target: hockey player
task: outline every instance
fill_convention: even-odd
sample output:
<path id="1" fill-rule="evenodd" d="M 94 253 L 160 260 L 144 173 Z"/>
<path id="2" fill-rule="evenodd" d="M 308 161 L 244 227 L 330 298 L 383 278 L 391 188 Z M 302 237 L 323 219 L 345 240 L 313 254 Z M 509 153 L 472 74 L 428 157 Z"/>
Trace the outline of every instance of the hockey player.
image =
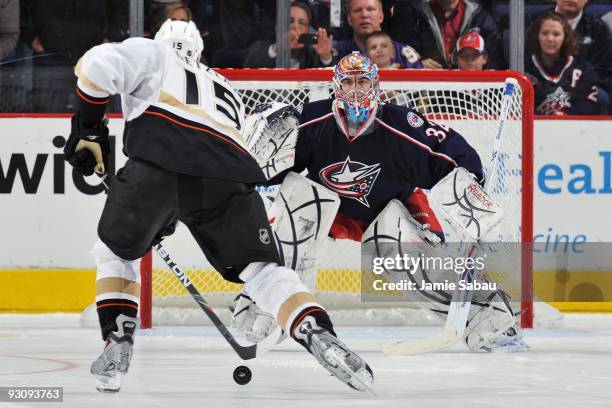
<path id="1" fill-rule="evenodd" d="M 139 259 L 162 237 L 172 232 L 177 221 L 184 222 L 209 261 L 226 280 L 242 283 L 261 308 L 272 314 L 280 326 L 311 353 L 324 368 L 354 389 L 365 391 L 373 382 L 372 369 L 337 338 L 327 313 L 293 270 L 279 265 L 279 257 L 273 242 L 263 202 L 253 186 L 266 180 L 243 140 L 244 107 L 239 96 L 224 78 L 198 62 L 204 46 L 195 23 L 166 20 L 153 40 L 133 37 L 121 43 L 103 44 L 88 51 L 76 65 L 78 105 L 72 120 L 72 130 L 65 149 L 66 160 L 83 174 L 105 173 L 109 151 L 108 130 L 103 119 L 110 94 L 121 94 L 125 120 L 124 153 L 130 158 L 110 183 L 110 189 L 98 227 L 99 238 L 92 250 L 97 265 L 96 300 L 104 347 L 102 354 L 92 363 L 91 372 L 96 378 L 98 391 L 119 391 L 123 374 L 127 373 L 131 358 L 139 304 Z"/>
<path id="2" fill-rule="evenodd" d="M 406 203 L 416 188 L 430 188 L 456 167 L 464 167 L 480 181 L 484 179 L 481 161 L 475 150 L 455 131 L 429 121 L 410 108 L 379 102 L 378 71 L 370 59 L 354 51 L 341 60 L 335 67 L 333 79 L 336 98 L 311 103 L 304 106 L 300 119 L 301 126 L 296 146 L 296 156 L 293 171 L 298 172 L 307 169 L 309 178 L 338 193 L 341 198 L 340 208 L 330 235 L 336 238 L 348 237 L 359 241 L 365 229 L 385 207 L 392 198 Z M 340 232 L 340 228 L 348 228 L 348 232 Z M 432 219 L 432 225 L 437 223 Z"/>
<path id="3" fill-rule="evenodd" d="M 421 188 L 430 189 L 456 169 L 463 168 L 480 184 L 484 183 L 483 165 L 476 151 L 454 130 L 428 120 L 413 109 L 379 101 L 379 79 L 376 65 L 368 58 L 354 51 L 339 61 L 334 70 L 333 79 L 335 98 L 305 104 L 301 114 L 293 167 L 272 178 L 268 184 L 280 183 L 289 171 L 297 173 L 307 170 L 309 179 L 337 193 L 340 197 L 340 205 L 329 234 L 333 238 L 361 241 L 367 229 L 377 220 L 385 217 L 394 202 L 401 202 L 420 226 L 418 233 L 422 240 L 440 243 L 444 238 L 442 229 L 431 209 Z M 466 337 L 466 342 L 471 349 L 490 351 L 497 340 L 488 334 L 484 336 Z M 248 328 L 239 318 L 233 323 L 256 339 L 267 335 L 264 323 Z M 512 314 L 504 310 L 504 322 L 494 328 L 500 333 L 512 328 L 514 321 Z M 246 308 L 246 301 L 239 300 L 240 310 Z M 510 329 L 511 338 L 517 333 Z M 279 193 L 283 193 L 284 183 Z"/>

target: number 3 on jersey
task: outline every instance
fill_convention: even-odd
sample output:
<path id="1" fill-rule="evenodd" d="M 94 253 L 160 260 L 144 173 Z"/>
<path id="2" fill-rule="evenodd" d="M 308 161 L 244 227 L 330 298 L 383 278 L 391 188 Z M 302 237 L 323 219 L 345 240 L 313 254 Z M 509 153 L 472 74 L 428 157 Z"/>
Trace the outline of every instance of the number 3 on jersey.
<path id="1" fill-rule="evenodd" d="M 445 140 L 446 136 L 447 138 L 447 133 L 449 130 L 448 126 L 444 125 L 432 121 L 430 122 L 434 124 L 441 128 L 442 129 L 438 129 L 434 127 L 430 127 L 426 129 L 425 134 L 430 137 L 435 137 L 440 143 Z"/>
<path id="2" fill-rule="evenodd" d="M 439 142 L 441 142 L 446 138 L 447 134 L 442 130 L 436 129 L 432 127 L 428 128 L 427 128 L 425 132 L 427 136 L 431 137 L 435 137 Z"/>
<path id="3" fill-rule="evenodd" d="M 215 80 L 211 81 L 214 95 L 214 106 L 215 110 L 226 117 L 235 124 L 235 128 L 239 131 L 241 130 L 241 122 L 239 117 L 241 110 L 241 103 L 233 92 Z M 189 70 L 185 70 L 186 79 L 185 84 L 186 84 L 185 101 L 186 105 L 193 105 L 202 107 L 200 88 L 198 76 Z"/>

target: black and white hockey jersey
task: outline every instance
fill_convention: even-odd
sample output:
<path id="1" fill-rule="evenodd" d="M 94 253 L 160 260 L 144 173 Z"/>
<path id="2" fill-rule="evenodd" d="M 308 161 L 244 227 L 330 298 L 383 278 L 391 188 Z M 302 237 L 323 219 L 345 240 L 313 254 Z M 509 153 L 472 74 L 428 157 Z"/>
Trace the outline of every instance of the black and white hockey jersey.
<path id="1" fill-rule="evenodd" d="M 591 65 L 587 62 L 571 56 L 564 60 L 559 60 L 558 64 L 551 69 L 547 69 L 534 54 L 526 59 L 525 72 L 535 77 L 534 89 L 535 97 L 535 112 L 542 115 L 559 114 L 582 115 L 595 115 L 603 113 L 598 99 L 597 78 Z"/>
<path id="2" fill-rule="evenodd" d="M 463 167 L 472 173 L 482 182 L 483 172 L 481 161 L 475 150 L 455 131 L 430 121 L 412 109 L 392 104 L 381 104 L 371 133 L 361 135 L 351 140 L 339 129 L 332 111 L 332 99 L 305 104 L 302 112 L 296 150 L 295 164 L 292 170 L 299 172 L 307 168 L 309 178 L 337 192 L 341 199 L 340 212 L 349 217 L 369 222 L 373 220 L 391 199 L 405 200 L 418 187 L 429 189 L 457 166 Z"/>
<path id="3" fill-rule="evenodd" d="M 248 151 L 242 134 L 245 110 L 240 97 L 226 79 L 200 63 L 180 55 L 166 43 L 142 38 L 132 38 L 120 43 L 102 44 L 91 49 L 82 58 L 76 68 L 79 90 L 91 98 L 104 98 L 114 94 L 121 94 L 123 114 L 126 120 L 124 135 L 124 152 L 130 157 L 150 161 L 168 170 L 183 174 L 250 183 L 258 183 L 266 180 L 257 163 Z"/>

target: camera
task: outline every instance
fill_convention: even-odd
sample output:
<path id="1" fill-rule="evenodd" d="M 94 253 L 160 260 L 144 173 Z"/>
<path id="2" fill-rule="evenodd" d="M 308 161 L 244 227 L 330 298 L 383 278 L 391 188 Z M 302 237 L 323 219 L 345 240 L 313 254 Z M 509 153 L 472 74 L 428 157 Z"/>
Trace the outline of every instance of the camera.
<path id="1" fill-rule="evenodd" d="M 305 33 L 300 35 L 298 39 L 298 43 L 299 43 L 307 45 L 312 45 L 317 44 L 318 40 L 318 35 L 314 33 Z"/>

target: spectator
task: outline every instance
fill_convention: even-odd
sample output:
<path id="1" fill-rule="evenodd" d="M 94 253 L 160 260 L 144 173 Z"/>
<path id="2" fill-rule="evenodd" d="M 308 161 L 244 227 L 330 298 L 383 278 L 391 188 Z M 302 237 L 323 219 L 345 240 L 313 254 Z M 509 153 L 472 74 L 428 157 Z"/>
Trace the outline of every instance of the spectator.
<path id="1" fill-rule="evenodd" d="M 358 51 L 366 55 L 366 40 L 369 35 L 377 31 L 381 31 L 381 27 L 384 17 L 381 0 L 348 0 L 348 13 L 347 18 L 349 26 L 353 28 L 353 37 L 349 39 L 334 42 L 334 46 L 339 58 L 343 57 L 353 51 Z M 412 47 L 399 42 L 392 40 L 395 54 L 394 63 L 398 63 L 400 68 L 423 68 L 419 56 Z"/>
<path id="2" fill-rule="evenodd" d="M 56 0 L 52 1 L 38 0 L 34 5 L 31 48 L 34 52 L 32 110 L 36 112 L 69 112 L 74 110 L 74 94 L 72 90 L 74 79 L 73 67 L 84 52 L 95 45 L 111 40 L 121 40 L 120 35 L 126 35 L 128 27 L 116 28 L 122 25 L 117 20 L 128 22 L 121 13 L 127 14 L 127 3 L 122 0 Z M 108 32 L 110 27 L 114 27 L 112 32 Z"/>
<path id="3" fill-rule="evenodd" d="M 394 62 L 396 53 L 390 36 L 386 33 L 382 31 L 375 31 L 368 36 L 366 40 L 366 55 L 377 65 L 378 69 L 396 69 L 400 68 L 399 63 Z"/>
<path id="4" fill-rule="evenodd" d="M 446 100 L 445 105 L 452 107 L 454 114 L 470 117 L 476 116 L 483 117 L 489 116 L 491 111 L 490 101 L 495 100 L 499 97 L 500 89 L 489 88 L 478 90 L 464 90 L 456 91 L 454 90 L 444 91 Z M 488 55 L 485 48 L 485 40 L 476 32 L 469 32 L 462 35 L 457 42 L 453 59 L 457 69 L 471 71 L 482 71 L 487 63 Z"/>
<path id="5" fill-rule="evenodd" d="M 468 32 L 460 37 L 456 46 L 456 61 L 458 69 L 463 70 L 477 70 L 475 71 L 483 70 L 488 60 L 488 55 L 485 49 L 485 43 L 483 38 L 477 32 Z"/>
<path id="6" fill-rule="evenodd" d="M 598 114 L 603 113 L 596 85 L 596 77 L 592 67 L 587 61 L 576 58 L 578 37 L 565 17 L 557 12 L 551 11 L 542 15 L 531 25 L 527 38 L 531 48 L 531 55 L 526 60 L 525 72 L 534 78 L 535 100 L 535 109 L 537 114 L 552 115 L 579 114 Z"/>
<path id="7" fill-rule="evenodd" d="M 595 71 L 598 79 L 598 86 L 603 89 L 609 94 L 612 90 L 612 36 L 605 24 L 599 17 L 585 14 L 584 9 L 588 0 L 556 0 L 557 7 L 554 10 L 565 17 L 578 36 L 579 41 L 577 57 L 587 60 L 591 64 Z"/>
<path id="8" fill-rule="evenodd" d="M 0 0 L 0 61 L 11 55 L 15 49 L 19 35 L 19 0 Z"/>
<path id="9" fill-rule="evenodd" d="M 316 32 L 317 39 L 315 44 L 307 45 L 298 41 L 301 35 L 309 33 L 311 15 L 308 6 L 303 3 L 297 2 L 291 3 L 290 12 L 291 19 L 290 28 L 291 68 L 310 68 L 329 67 L 333 65 L 332 46 L 332 37 L 327 35 L 325 28 L 319 28 Z M 244 68 L 274 68 L 276 65 L 276 43 L 264 40 L 253 43 L 248 49 L 245 57 L 244 64 Z"/>
<path id="10" fill-rule="evenodd" d="M 492 17 L 477 0 L 429 0 L 422 2 L 400 2 L 395 5 L 393 18 L 389 25 L 389 32 L 396 39 L 412 45 L 420 55 L 425 68 L 432 69 L 450 68 L 452 61 L 452 57 L 457 40 L 461 35 L 469 31 L 478 31 L 485 41 L 488 56 L 487 69 L 498 68 L 498 49 L 499 37 L 496 25 Z"/>
<path id="11" fill-rule="evenodd" d="M 391 37 L 386 33 L 382 31 L 377 31 L 370 34 L 366 40 L 366 49 L 368 58 L 374 62 L 379 70 L 392 69 L 400 69 L 399 63 L 394 62 L 395 58 L 395 49 L 393 45 Z M 379 99 L 384 102 L 394 103 L 400 105 L 408 106 L 408 99 L 404 93 L 393 90 L 379 90 Z"/>
<path id="12" fill-rule="evenodd" d="M 161 26 L 167 19 L 184 21 L 187 22 L 192 20 L 192 11 L 181 1 L 172 1 L 170 2 L 157 2 L 157 6 L 153 10 L 153 21 L 152 21 L 150 37 L 153 38 Z"/>

